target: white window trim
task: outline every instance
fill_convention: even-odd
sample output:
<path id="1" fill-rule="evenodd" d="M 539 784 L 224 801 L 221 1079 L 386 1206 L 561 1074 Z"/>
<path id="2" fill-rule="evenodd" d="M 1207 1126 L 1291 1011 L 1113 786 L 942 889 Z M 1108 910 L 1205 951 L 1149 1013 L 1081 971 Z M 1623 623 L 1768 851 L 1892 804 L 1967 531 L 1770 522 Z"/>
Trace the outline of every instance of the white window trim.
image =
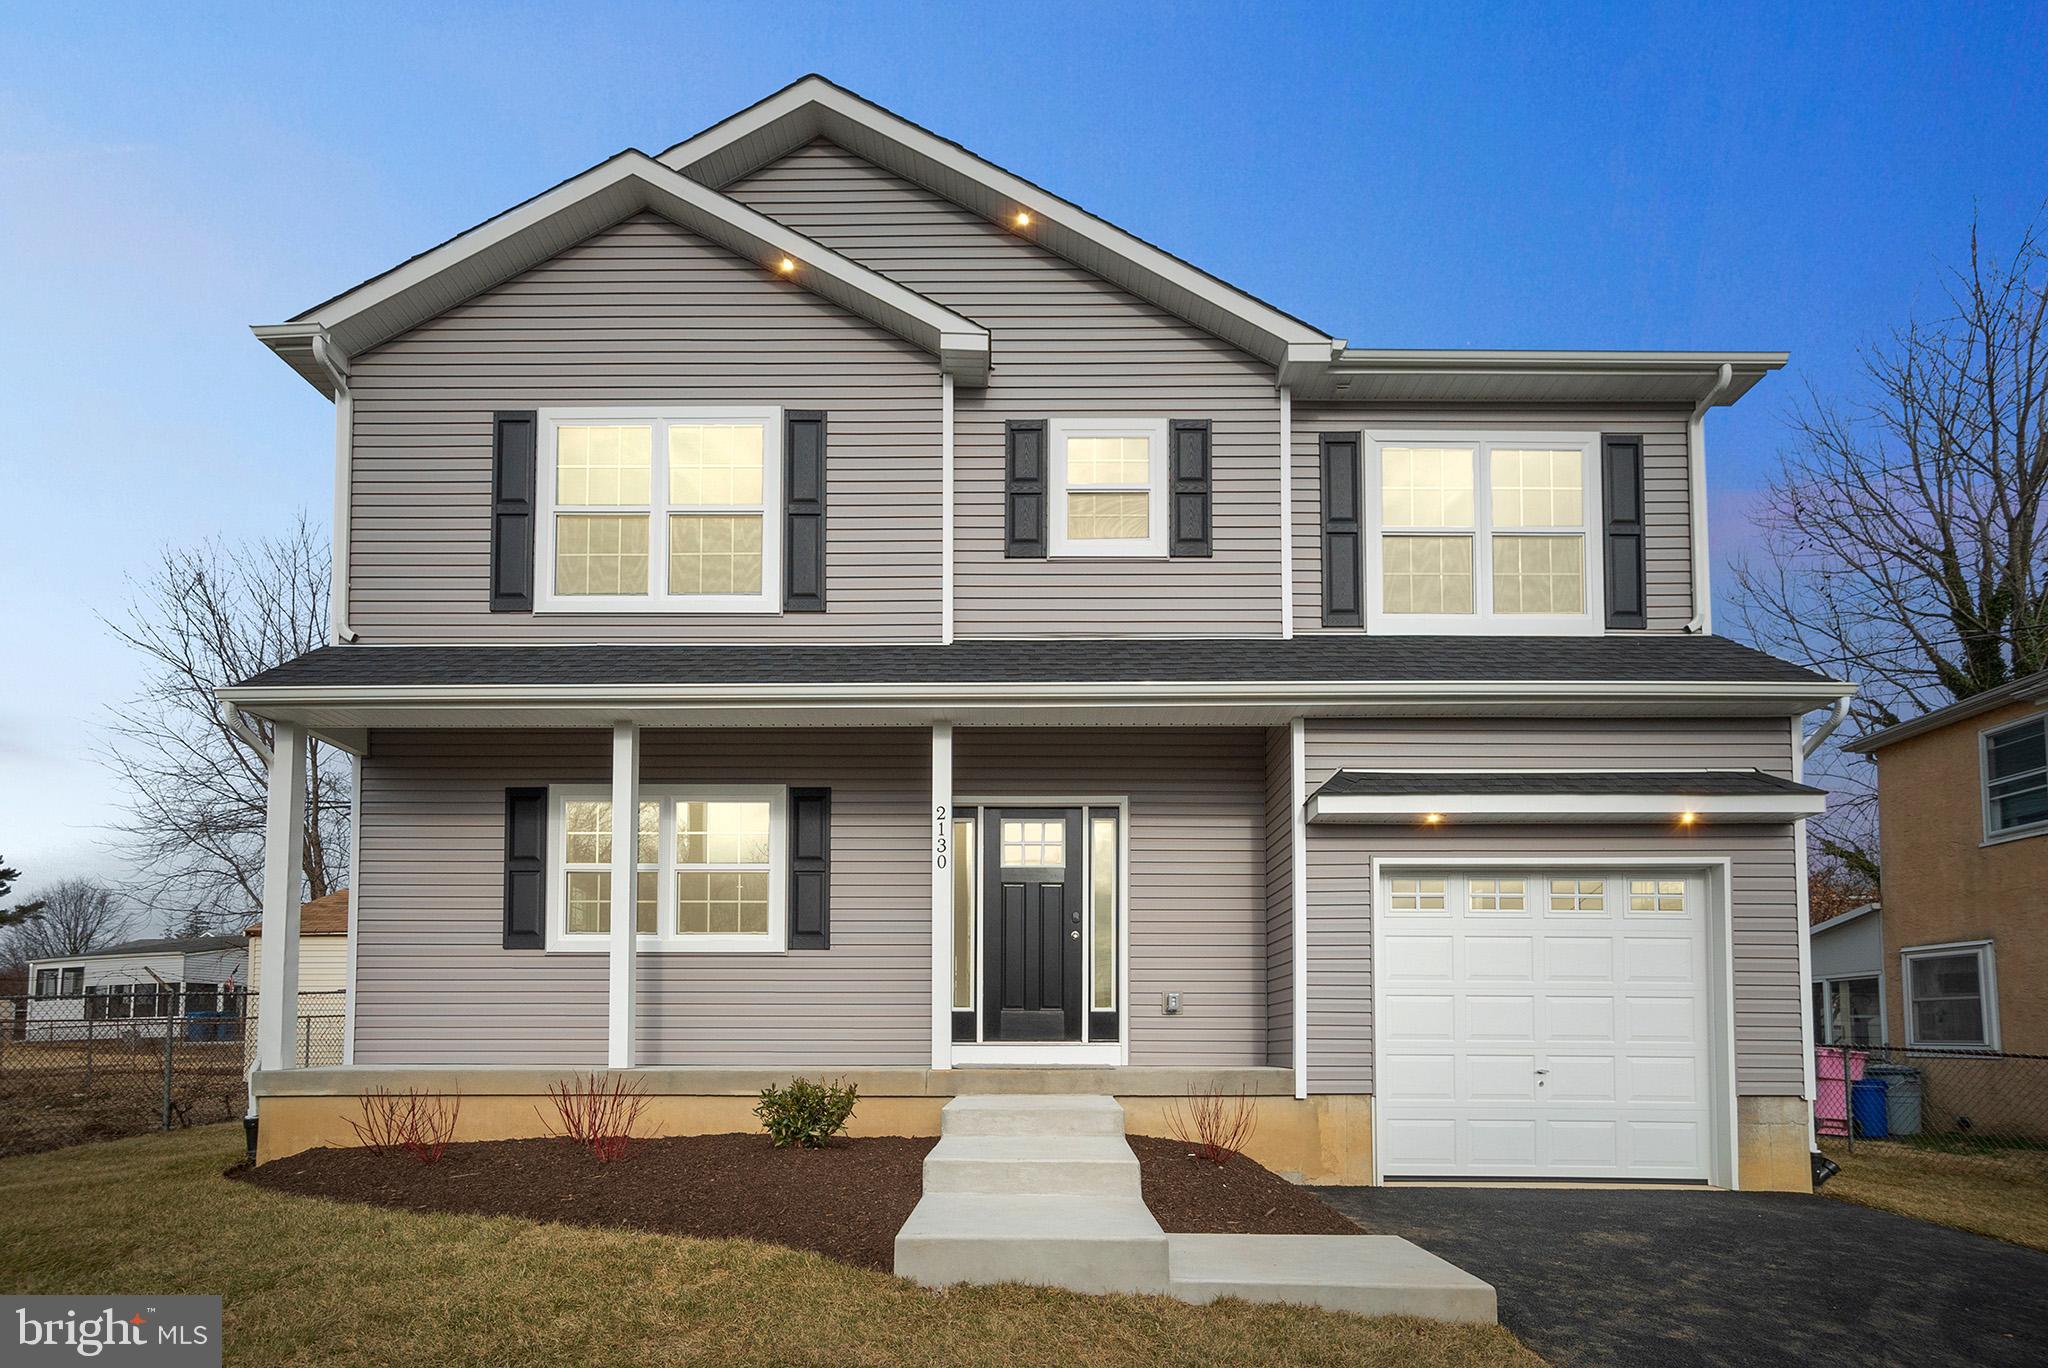
<path id="1" fill-rule="evenodd" d="M 2001 1049 L 1998 1011 L 1994 942 L 1986 939 L 1905 947 L 1900 952 L 1904 1031 L 1907 1047 L 1924 1050 L 1997 1051 Z M 1981 1010 L 1985 1039 L 1981 1044 L 1921 1041 L 1917 1034 L 1911 964 L 1916 959 L 1945 957 L 1973 952 L 1978 956 Z"/>
<path id="2" fill-rule="evenodd" d="M 1049 527 L 1048 556 L 1055 558 L 1168 558 L 1169 543 L 1167 487 L 1168 423 L 1164 418 L 1088 417 L 1048 419 L 1048 473 Z M 1150 535 L 1143 539 L 1104 539 L 1070 540 L 1067 534 L 1067 444 L 1072 437 L 1147 437 L 1150 455 L 1148 485 Z M 1081 486 L 1082 490 L 1135 492 L 1135 486 Z"/>
<path id="3" fill-rule="evenodd" d="M 1979 789 L 1984 837 L 1982 845 L 1991 845 L 2048 834 L 2048 819 L 2032 823 L 2000 829 L 1994 826 L 1991 794 L 1990 752 L 1993 740 L 2001 734 L 2028 726 L 2038 726 L 2048 730 L 2048 713 L 2008 722 L 1981 730 L 1978 735 L 1980 770 Z"/>
<path id="4" fill-rule="evenodd" d="M 782 613 L 783 419 L 780 407 L 683 405 L 542 409 L 538 414 L 535 552 L 535 613 Z M 617 509 L 558 508 L 555 501 L 558 430 L 563 424 L 650 423 L 655 426 L 650 475 L 648 595 L 560 595 L 555 592 L 554 526 L 557 513 L 603 513 Z M 667 499 L 667 424 L 754 422 L 763 424 L 762 587 L 760 594 L 680 595 L 667 593 L 669 513 L 745 511 L 674 503 Z"/>
<path id="5" fill-rule="evenodd" d="M 1362 436 L 1360 477 L 1365 506 L 1366 626 L 1370 632 L 1391 635 L 1601 635 L 1605 630 L 1599 434 L 1586 432 L 1419 430 L 1369 431 Z M 1585 612 L 1577 614 L 1497 614 L 1492 611 L 1492 549 L 1490 453 L 1494 447 L 1577 449 L 1582 457 Z M 1383 608 L 1383 527 L 1382 450 L 1413 445 L 1473 448 L 1473 614 L 1390 614 Z M 1569 534 L 1569 529 L 1498 529 L 1504 535 Z"/>
<path id="6" fill-rule="evenodd" d="M 640 787 L 636 801 L 660 801 L 660 867 L 657 877 L 656 933 L 637 935 L 637 951 L 659 953 L 786 953 L 787 942 L 788 789 L 781 785 L 678 784 Z M 675 806 L 678 801 L 767 801 L 770 805 L 768 927 L 762 935 L 676 935 L 675 852 Z M 571 801 L 611 801 L 611 790 L 605 785 L 568 785 L 549 788 L 547 951 L 606 955 L 610 949 L 610 933 L 571 934 L 566 931 L 567 839 L 566 804 Z"/>

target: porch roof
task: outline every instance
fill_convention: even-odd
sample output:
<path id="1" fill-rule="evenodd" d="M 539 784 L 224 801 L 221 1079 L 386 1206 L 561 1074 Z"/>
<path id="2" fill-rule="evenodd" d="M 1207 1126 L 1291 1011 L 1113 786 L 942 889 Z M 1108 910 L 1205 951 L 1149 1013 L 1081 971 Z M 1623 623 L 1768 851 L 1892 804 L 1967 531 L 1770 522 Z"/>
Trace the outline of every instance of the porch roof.
<path id="1" fill-rule="evenodd" d="M 1782 822 L 1821 815 L 1826 791 L 1755 769 L 1643 770 L 1553 769 L 1485 772 L 1451 769 L 1338 771 L 1311 795 L 1306 806 L 1310 822 L 1438 824 L 1444 821 L 1578 823 L 1727 821 Z"/>
<path id="2" fill-rule="evenodd" d="M 1794 715 L 1831 703 L 1852 687 L 1719 637 L 1433 637 L 1330 634 L 1290 639 L 1020 640 L 842 646 L 641 644 L 323 647 L 218 692 L 223 703 L 325 729 L 415 726 L 546 726 L 633 719 L 647 725 L 918 725 L 932 721 L 1100 724 L 1162 721 L 1262 725 L 1307 715 L 1345 715 L 1367 704 L 1376 710 L 1655 713 Z"/>

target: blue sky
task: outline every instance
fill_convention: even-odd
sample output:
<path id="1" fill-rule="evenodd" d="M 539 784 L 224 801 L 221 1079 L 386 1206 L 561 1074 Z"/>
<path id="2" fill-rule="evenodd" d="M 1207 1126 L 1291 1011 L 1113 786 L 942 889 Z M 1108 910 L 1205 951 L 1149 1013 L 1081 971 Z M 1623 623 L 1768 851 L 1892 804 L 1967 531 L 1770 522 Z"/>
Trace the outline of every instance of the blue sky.
<path id="1" fill-rule="evenodd" d="M 1939 300 L 1939 266 L 1960 254 L 1974 205 L 1992 242 L 2009 242 L 2048 197 L 2047 5 L 1102 5 L 947 5 L 9 6 L 0 11 L 0 624 L 10 668 L 0 698 L 0 852 L 37 880 L 121 869 L 100 841 L 114 798 L 90 757 L 107 710 L 133 693 L 137 664 L 97 623 L 165 544 L 265 534 L 305 510 L 326 521 L 332 409 L 249 337 L 247 324 L 277 321 L 629 145 L 654 152 L 815 69 L 1359 345 L 1789 349 L 1793 365 L 1709 425 L 1717 555 L 1741 545 L 1747 500 L 1785 439 L 1784 411 L 1806 386 L 1843 393 L 1859 345 Z"/>

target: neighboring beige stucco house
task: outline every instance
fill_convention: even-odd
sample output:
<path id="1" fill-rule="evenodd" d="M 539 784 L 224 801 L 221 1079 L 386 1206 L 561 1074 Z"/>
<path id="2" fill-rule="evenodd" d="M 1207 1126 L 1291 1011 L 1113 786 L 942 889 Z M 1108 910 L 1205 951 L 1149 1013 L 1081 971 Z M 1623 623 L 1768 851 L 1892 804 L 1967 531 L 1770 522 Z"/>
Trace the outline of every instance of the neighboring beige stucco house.
<path id="1" fill-rule="evenodd" d="M 340 1069 L 296 1068 L 287 956 L 263 957 L 259 1157 L 353 1140 L 344 1120 L 366 1086 L 462 1086 L 465 1136 L 528 1133 L 545 1085 L 575 1071 L 629 1069 L 670 1134 L 750 1125 L 751 1093 L 801 1070 L 856 1079 L 868 1133 L 934 1134 L 946 1096 L 995 1089 L 1114 1094 L 1140 1129 L 1196 1088 L 1255 1097 L 1255 1159 L 1317 1182 L 1449 1177 L 1809 1186 L 1803 827 L 1824 797 L 1801 780 L 1806 718 L 1853 688 L 1712 634 L 1705 422 L 1785 364 L 1777 352 L 1433 351 L 1351 346 L 830 81 L 811 76 L 656 156 L 628 150 L 257 336 L 337 407 L 334 642 L 220 692 L 274 730 L 265 927 L 293 924 L 307 736 L 358 756 L 350 1054 Z M 1372 270 L 1368 220 L 1268 226 L 1337 243 L 1337 270 Z M 1223 166 L 1189 212 L 1239 212 Z"/>
<path id="2" fill-rule="evenodd" d="M 1882 990 L 1887 1044 L 1912 1048 L 1973 1048 L 2048 1055 L 2048 670 L 1872 735 L 1849 748 L 1870 755 L 1877 765 L 1882 879 Z"/>

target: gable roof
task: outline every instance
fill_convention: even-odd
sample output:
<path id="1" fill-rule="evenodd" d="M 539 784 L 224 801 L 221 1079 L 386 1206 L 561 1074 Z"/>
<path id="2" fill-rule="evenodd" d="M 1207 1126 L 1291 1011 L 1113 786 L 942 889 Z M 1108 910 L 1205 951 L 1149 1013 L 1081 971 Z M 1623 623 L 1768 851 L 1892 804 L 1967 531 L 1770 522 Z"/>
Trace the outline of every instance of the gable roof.
<path id="1" fill-rule="evenodd" d="M 2048 705 L 2048 669 L 2021 678 L 1882 730 L 1848 744 L 1842 749 L 1854 753 L 1868 754 L 1890 745 L 2015 703 L 2032 702 Z"/>
<path id="2" fill-rule="evenodd" d="M 300 936 L 345 936 L 348 932 L 349 890 L 342 889 L 301 905 L 300 912 Z M 247 935 L 253 938 L 261 938 L 262 924 L 260 920 L 248 928 Z"/>
<path id="3" fill-rule="evenodd" d="M 1841 913 L 1811 926 L 1810 935 L 1817 936 L 1826 931 L 1835 930 L 1881 910 L 1881 902 L 1873 901 Z"/>
<path id="4" fill-rule="evenodd" d="M 986 328 L 635 150 L 627 150 L 283 323 L 254 327 L 255 334 L 325 394 L 334 395 L 335 383 L 314 342 L 321 337 L 345 358 L 367 351 L 638 212 L 652 211 L 846 309 L 935 354 L 946 372 L 970 384 L 986 379 L 991 341 Z M 785 256 L 796 264 L 788 274 L 775 269 Z"/>
<path id="5" fill-rule="evenodd" d="M 817 74 L 811 74 L 658 155 L 658 160 L 705 184 L 722 188 L 820 137 L 975 212 L 1006 224 L 1022 209 L 1033 217 L 1025 234 L 1037 244 L 1276 366 L 1282 384 L 1296 384 L 1327 367 L 1343 348 L 1343 342 L 1027 180 Z"/>

